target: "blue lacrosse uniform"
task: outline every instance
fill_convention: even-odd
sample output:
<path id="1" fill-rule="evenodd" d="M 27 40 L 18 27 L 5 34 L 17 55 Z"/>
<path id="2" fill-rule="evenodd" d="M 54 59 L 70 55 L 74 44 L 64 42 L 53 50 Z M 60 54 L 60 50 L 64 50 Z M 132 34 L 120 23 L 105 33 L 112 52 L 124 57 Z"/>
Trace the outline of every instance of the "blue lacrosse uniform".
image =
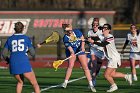
<path id="1" fill-rule="evenodd" d="M 13 35 L 7 39 L 7 40 L 4 47 L 8 49 L 10 52 L 10 61 L 9 65 L 10 69 L 10 74 L 16 75 L 17 74 L 22 74 L 27 72 L 31 72 L 32 70 L 31 64 L 30 64 L 28 56 L 26 52 L 28 51 L 28 48 L 33 47 L 31 41 L 29 37 L 22 34 L 15 34 Z"/>
<path id="2" fill-rule="evenodd" d="M 70 37 L 69 36 L 65 34 L 63 38 L 63 40 L 66 50 L 65 49 L 66 57 L 69 57 L 70 56 L 70 52 L 68 48 L 70 45 L 72 47 L 75 53 L 79 53 L 77 52 L 81 51 L 81 45 L 82 41 L 80 40 L 79 40 L 82 36 L 83 35 L 79 29 L 73 29 L 73 32 L 74 36 L 78 39 L 72 42 L 70 41 Z M 86 53 L 82 52 L 77 55 L 80 55 L 84 54 Z"/>

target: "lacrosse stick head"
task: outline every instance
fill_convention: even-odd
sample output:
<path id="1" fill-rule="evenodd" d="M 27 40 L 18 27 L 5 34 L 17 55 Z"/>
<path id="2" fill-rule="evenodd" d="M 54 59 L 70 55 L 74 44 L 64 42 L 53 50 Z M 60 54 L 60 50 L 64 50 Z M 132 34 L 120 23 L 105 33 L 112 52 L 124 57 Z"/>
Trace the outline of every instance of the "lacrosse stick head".
<path id="1" fill-rule="evenodd" d="M 73 42 L 79 39 L 73 35 L 71 35 L 70 38 L 69 42 Z"/>
<path id="2" fill-rule="evenodd" d="M 54 42 L 54 43 L 59 41 L 59 35 L 57 31 L 54 31 L 45 41 L 47 42 L 45 43 L 53 42 Z"/>
<path id="3" fill-rule="evenodd" d="M 64 61 L 62 60 L 58 60 L 53 62 L 53 66 L 55 69 L 56 72 L 58 68 Z"/>

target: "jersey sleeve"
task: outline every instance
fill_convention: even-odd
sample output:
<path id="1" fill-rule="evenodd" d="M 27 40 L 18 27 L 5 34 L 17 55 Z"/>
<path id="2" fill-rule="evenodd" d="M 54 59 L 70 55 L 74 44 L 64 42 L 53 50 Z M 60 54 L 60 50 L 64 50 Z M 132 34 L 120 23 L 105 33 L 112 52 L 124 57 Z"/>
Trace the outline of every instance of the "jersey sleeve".
<path id="1" fill-rule="evenodd" d="M 114 43 L 114 38 L 111 34 L 111 36 L 106 38 L 105 41 L 108 42 L 112 42 L 113 41 Z"/>
<path id="2" fill-rule="evenodd" d="M 29 48 L 33 47 L 31 39 L 28 37 L 27 38 L 27 42 L 28 48 Z"/>
<path id="3" fill-rule="evenodd" d="M 79 29 L 75 29 L 77 30 L 74 30 L 74 32 L 78 38 L 81 38 L 83 34 L 82 33 Z"/>

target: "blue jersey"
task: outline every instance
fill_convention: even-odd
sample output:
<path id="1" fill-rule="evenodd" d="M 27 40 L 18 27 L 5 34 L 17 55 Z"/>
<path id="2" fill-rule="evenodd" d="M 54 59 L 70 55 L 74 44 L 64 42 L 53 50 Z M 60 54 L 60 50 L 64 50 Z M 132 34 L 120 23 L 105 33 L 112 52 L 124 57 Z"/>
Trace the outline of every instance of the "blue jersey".
<path id="1" fill-rule="evenodd" d="M 28 48 L 33 47 L 31 42 L 30 38 L 22 34 L 16 34 L 12 35 L 12 36 L 8 38 L 5 44 L 4 48 L 7 48 L 10 52 L 10 65 L 9 63 L 10 69 L 10 73 L 13 74 L 21 74 L 27 72 L 31 72 L 32 70 L 31 66 L 29 62 L 29 59 L 26 52 L 28 51 Z"/>
<path id="2" fill-rule="evenodd" d="M 70 37 L 68 35 L 64 35 L 63 40 L 66 50 L 66 57 L 69 57 L 70 55 L 70 51 L 68 49 L 69 46 L 71 46 L 76 54 L 78 52 L 81 50 L 81 44 L 82 42 L 83 41 L 79 40 L 82 36 L 83 35 L 80 30 L 76 29 L 74 29 L 73 32 L 74 36 L 78 39 L 72 42 L 70 41 Z M 81 54 L 81 53 L 80 52 L 80 54 Z"/>

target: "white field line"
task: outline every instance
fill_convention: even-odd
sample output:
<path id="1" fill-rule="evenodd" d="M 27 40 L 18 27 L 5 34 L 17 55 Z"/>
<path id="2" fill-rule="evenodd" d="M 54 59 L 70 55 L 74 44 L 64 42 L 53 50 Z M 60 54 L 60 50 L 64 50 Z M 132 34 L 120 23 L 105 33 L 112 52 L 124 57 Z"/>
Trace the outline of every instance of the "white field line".
<path id="1" fill-rule="evenodd" d="M 52 86 L 45 88 L 41 89 L 41 92 L 48 90 L 52 88 L 61 87 L 61 84 L 59 84 L 57 85 Z M 80 80 L 86 78 L 84 75 L 83 77 L 82 77 L 75 79 L 69 80 L 68 83 L 69 83 Z M 32 93 L 34 93 L 33 91 Z"/>

